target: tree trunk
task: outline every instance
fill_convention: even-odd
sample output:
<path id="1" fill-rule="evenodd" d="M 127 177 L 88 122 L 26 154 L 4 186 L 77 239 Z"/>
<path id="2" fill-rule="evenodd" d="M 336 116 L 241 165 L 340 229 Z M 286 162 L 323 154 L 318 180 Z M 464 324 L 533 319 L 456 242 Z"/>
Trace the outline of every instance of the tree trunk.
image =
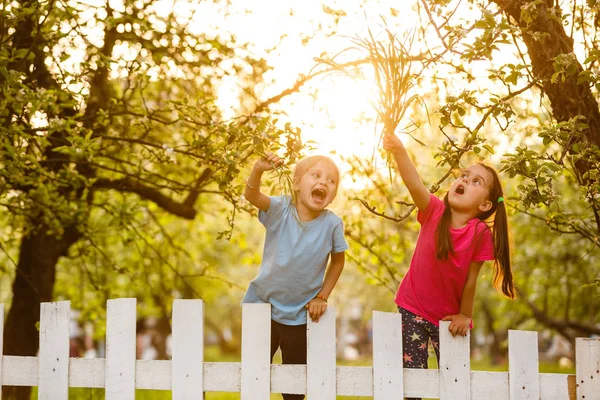
<path id="1" fill-rule="evenodd" d="M 61 256 L 65 255 L 71 245 L 80 238 L 80 233 L 74 228 L 67 229 L 62 237 L 57 237 L 46 234 L 46 229 L 42 227 L 22 237 L 20 248 L 20 255 L 15 278 L 13 284 L 13 298 L 12 305 L 8 313 L 4 333 L 4 355 L 37 356 L 39 344 L 39 333 L 36 325 L 40 318 L 40 302 L 47 302 L 52 300 L 57 264 Z M 29 400 L 31 387 L 12 387 L 8 386 L 3 389 L 3 398 L 13 400 Z"/>
<path id="2" fill-rule="evenodd" d="M 157 360 L 165 360 L 170 359 L 167 350 L 167 338 L 172 332 L 169 315 L 162 314 L 158 319 L 156 323 L 155 332 L 156 332 L 153 343 L 157 351 Z"/>
<path id="3" fill-rule="evenodd" d="M 600 145 L 600 112 L 598 103 L 592 93 L 588 82 L 577 83 L 578 77 L 583 68 L 575 57 L 573 41 L 566 33 L 563 26 L 552 10 L 555 2 L 548 0 L 538 3 L 534 0 L 494 0 L 513 20 L 522 32 L 522 37 L 527 47 L 528 55 L 531 60 L 533 73 L 540 82 L 551 103 L 553 117 L 558 121 L 567 121 L 578 116 L 584 116 L 589 127 L 585 132 L 585 141 L 595 145 Z M 572 62 L 575 72 L 565 76 L 564 82 L 560 78 L 552 83 L 552 77 L 555 72 L 554 63 L 555 59 L 560 56 L 571 57 Z M 525 5 L 529 5 L 536 2 L 533 21 L 529 24 L 521 20 L 521 11 Z M 555 5 L 555 9 L 560 11 L 559 6 Z"/>

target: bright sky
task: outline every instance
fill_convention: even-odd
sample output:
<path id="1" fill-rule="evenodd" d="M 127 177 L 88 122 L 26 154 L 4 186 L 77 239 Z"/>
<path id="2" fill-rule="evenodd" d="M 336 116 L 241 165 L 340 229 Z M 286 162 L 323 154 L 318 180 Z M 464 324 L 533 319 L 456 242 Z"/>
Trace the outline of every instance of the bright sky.
<path id="1" fill-rule="evenodd" d="M 419 20 L 414 9 L 415 0 L 313 0 L 309 1 L 285 0 L 272 1 L 258 0 L 230 0 L 227 5 L 210 2 L 159 0 L 152 5 L 160 16 L 167 16 L 173 9 L 181 23 L 188 23 L 189 28 L 198 32 L 229 31 L 235 36 L 237 42 L 250 43 L 250 52 L 265 58 L 273 68 L 265 76 L 265 85 L 256 89 L 263 101 L 292 86 L 300 75 L 308 73 L 316 64 L 314 58 L 326 53 L 332 55 L 352 45 L 350 38 L 367 37 L 367 27 L 377 34 L 382 32 L 382 17 L 397 35 L 415 28 Z M 378 139 L 381 132 L 375 121 L 376 115 L 371 102 L 375 96 L 373 82 L 357 81 L 342 76 L 329 74 L 314 78 L 298 93 L 285 98 L 276 105 L 286 113 L 289 122 L 302 129 L 303 141 L 315 141 L 316 152 L 324 154 L 335 152 L 332 157 L 339 161 L 339 155 L 369 157 L 378 155 Z M 238 83 L 236 77 L 227 77 L 220 87 L 218 103 L 227 117 L 235 117 L 238 104 Z M 346 12 L 333 32 L 332 17 L 324 14 L 324 8 Z M 115 51 L 124 64 L 133 55 L 130 48 L 117 46 Z M 124 11 L 123 0 L 109 0 L 112 10 Z M 457 92 L 467 88 L 465 82 L 457 84 L 449 83 L 448 87 Z M 488 64 L 475 71 L 475 76 L 488 74 Z M 95 42 L 102 40 L 91 30 L 86 39 Z M 72 89 L 77 92 L 82 83 L 72 82 Z M 432 88 L 415 88 L 422 95 Z M 101 0 L 86 0 L 91 4 L 102 5 Z M 375 160 L 377 166 L 386 167 L 377 156 Z M 307 34 L 315 34 L 309 41 L 303 40 Z M 69 60 L 77 67 L 77 56 Z M 153 24 L 161 24 L 157 19 L 151 17 Z M 265 49 L 276 49 L 266 54 Z M 472 89 L 478 89 L 474 80 Z M 503 146 L 509 145 L 505 137 Z M 90 18 L 95 9 L 90 9 Z M 67 32 L 71 26 L 64 26 Z M 479 68 L 473 63 L 472 68 Z"/>
<path id="2" fill-rule="evenodd" d="M 382 17 L 397 35 L 415 28 L 419 20 L 414 9 L 415 0 L 394 1 L 382 0 L 299 1 L 291 0 L 272 1 L 254 0 L 232 0 L 228 11 L 250 10 L 216 21 L 209 14 L 202 11 L 199 25 L 206 29 L 206 24 L 226 24 L 235 36 L 246 42 L 252 43 L 257 54 L 262 54 L 261 50 L 276 47 L 276 51 L 265 56 L 273 69 L 265 75 L 266 84 L 261 94 L 264 100 L 292 86 L 299 75 L 308 73 L 316 64 L 313 58 L 325 52 L 331 55 L 352 45 L 350 38 L 356 37 L 365 38 L 369 27 L 376 35 L 382 32 Z M 374 82 L 356 81 L 343 76 L 329 74 L 315 78 L 298 93 L 287 97 L 278 103 L 278 108 L 285 111 L 290 122 L 302 129 L 303 140 L 316 142 L 316 153 L 329 154 L 336 160 L 344 172 L 347 166 L 340 162 L 340 156 L 374 157 L 375 165 L 381 168 L 387 168 L 378 151 L 381 131 L 375 120 L 376 114 L 371 102 L 375 99 Z M 220 88 L 219 103 L 229 117 L 235 115 L 237 88 L 237 80 L 233 77 Z M 328 35 L 327 23 L 322 27 L 315 18 L 323 18 L 323 4 L 335 10 L 341 9 L 348 14 L 341 19 L 336 35 Z M 464 89 L 479 90 L 480 81 L 453 83 L 450 71 L 447 86 L 457 94 Z M 490 64 L 481 62 L 471 64 L 475 76 L 487 80 Z M 498 140 L 496 159 L 511 145 L 506 135 L 495 135 Z M 306 43 L 302 43 L 302 37 L 308 32 L 314 32 L 316 36 Z M 434 89 L 422 87 L 416 89 L 421 96 Z M 437 129 L 437 127 L 423 126 L 422 129 Z M 483 95 L 482 102 L 486 103 L 488 99 Z M 391 9 L 398 11 L 391 15 Z M 402 134 L 402 140 L 409 140 Z"/>
<path id="3" fill-rule="evenodd" d="M 293 85 L 299 75 L 308 73 L 316 64 L 314 58 L 326 51 L 330 54 L 351 46 L 350 37 L 365 36 L 367 26 L 376 31 L 381 25 L 381 16 L 386 16 L 386 20 L 390 19 L 390 9 L 399 6 L 398 1 L 368 1 L 368 9 L 363 8 L 364 1 L 358 0 L 300 2 L 288 0 L 274 2 L 264 1 L 233 0 L 231 8 L 251 8 L 251 12 L 221 22 L 228 24 L 236 36 L 255 45 L 257 51 L 260 55 L 260 49 L 277 47 L 277 51 L 265 56 L 274 69 L 265 76 L 268 83 L 264 88 L 261 99 L 266 99 Z M 279 109 L 284 110 L 292 124 L 301 128 L 304 141 L 315 141 L 316 153 L 329 154 L 335 159 L 340 155 L 348 156 L 353 154 L 367 157 L 376 153 L 377 142 L 380 132 L 375 132 L 375 112 L 370 102 L 373 97 L 373 86 L 366 82 L 329 74 L 317 77 L 304 87 L 300 93 L 284 98 L 279 104 Z M 331 36 L 327 27 L 320 28 L 315 16 L 323 16 L 323 4 L 337 10 L 341 9 L 349 14 L 341 19 L 336 35 Z M 229 107 L 236 104 L 236 83 L 234 77 L 221 88 L 219 95 L 221 105 L 232 117 L 235 111 Z M 416 20 L 408 11 L 392 19 L 406 27 L 412 27 Z M 302 36 L 308 32 L 315 32 L 315 37 L 306 44 L 302 43 Z M 403 10 L 409 10 L 414 0 L 401 2 Z M 364 122 L 365 117 L 371 117 L 371 121 Z M 310 95 L 318 89 L 317 96 Z"/>
<path id="4" fill-rule="evenodd" d="M 155 9 L 158 17 L 166 17 L 173 11 L 182 24 L 187 24 L 190 31 L 199 33 L 229 31 L 238 42 L 249 43 L 250 51 L 265 59 L 274 68 L 265 75 L 265 85 L 256 89 L 263 101 L 292 86 L 300 75 L 308 73 L 316 64 L 314 58 L 326 53 L 332 54 L 351 45 L 350 37 L 365 37 L 367 27 L 376 33 L 381 30 L 382 16 L 389 23 L 410 29 L 417 20 L 410 11 L 415 0 L 392 1 L 388 0 L 313 0 L 309 1 L 285 0 L 272 1 L 258 0 L 230 0 L 227 4 L 189 0 L 156 0 L 150 7 Z M 316 152 L 322 154 L 337 153 L 331 157 L 356 155 L 369 156 L 376 154 L 378 133 L 374 122 L 375 112 L 370 103 L 374 88 L 365 82 L 354 81 L 346 77 L 324 75 L 316 78 L 303 87 L 300 93 L 285 98 L 276 106 L 285 112 L 291 125 L 302 128 L 303 141 L 315 141 Z M 235 117 L 238 105 L 238 83 L 236 77 L 227 77 L 220 88 L 218 102 L 226 117 Z M 118 44 L 115 48 L 115 57 L 124 68 L 141 50 L 135 44 Z M 107 17 L 101 0 L 83 0 L 92 7 L 82 9 L 81 18 L 86 21 Z M 102 46 L 102 31 L 96 23 L 81 28 L 86 40 L 98 46 Z M 65 46 L 86 47 L 83 39 L 77 36 L 69 24 L 65 23 L 61 30 L 67 35 Z M 60 67 L 78 72 L 85 53 L 76 51 Z M 337 26 L 332 23 L 334 17 L 324 14 L 324 8 L 346 12 Z M 74 93 L 87 93 L 88 89 L 82 82 L 72 81 L 67 84 Z M 125 12 L 124 0 L 109 0 L 110 7 L 117 13 Z M 161 30 L 161 21 L 151 15 L 149 22 Z M 120 33 L 134 29 L 130 23 L 119 27 Z M 390 10 L 400 6 L 402 10 L 394 17 L 390 17 Z M 125 74 L 127 69 L 113 68 L 113 74 Z M 62 46 L 56 46 L 55 57 L 60 59 Z M 39 124 L 48 124 L 41 115 Z M 315 35 L 309 40 L 303 40 L 308 34 Z M 150 76 L 158 72 L 149 69 Z M 179 74 L 174 66 L 172 74 Z M 276 49 L 266 54 L 265 49 Z"/>

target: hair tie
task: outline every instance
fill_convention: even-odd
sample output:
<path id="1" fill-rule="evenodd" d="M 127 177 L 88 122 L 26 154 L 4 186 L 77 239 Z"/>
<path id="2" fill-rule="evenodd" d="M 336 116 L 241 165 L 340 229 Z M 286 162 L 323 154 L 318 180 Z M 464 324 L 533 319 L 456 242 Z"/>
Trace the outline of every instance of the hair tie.
<path id="1" fill-rule="evenodd" d="M 497 201 L 499 203 L 504 202 L 504 198 L 503 197 L 499 197 Z"/>

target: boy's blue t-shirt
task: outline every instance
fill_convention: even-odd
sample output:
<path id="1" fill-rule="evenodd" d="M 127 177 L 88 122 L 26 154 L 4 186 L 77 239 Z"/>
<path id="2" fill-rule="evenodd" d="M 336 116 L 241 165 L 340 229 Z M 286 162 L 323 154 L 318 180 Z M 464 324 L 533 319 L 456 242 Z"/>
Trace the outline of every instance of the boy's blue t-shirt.
<path id="1" fill-rule="evenodd" d="M 346 251 L 349 247 L 344 237 L 343 221 L 334 213 L 325 209 L 315 220 L 308 222 L 300 222 L 296 209 L 288 196 L 270 197 L 270 206 L 266 212 L 259 211 L 259 221 L 267 228 L 262 263 L 258 275 L 250 284 L 242 302 L 247 303 L 271 303 L 272 319 L 284 325 L 298 325 L 305 324 L 307 320 L 305 305 L 317 295 L 321 289 L 330 254 Z"/>

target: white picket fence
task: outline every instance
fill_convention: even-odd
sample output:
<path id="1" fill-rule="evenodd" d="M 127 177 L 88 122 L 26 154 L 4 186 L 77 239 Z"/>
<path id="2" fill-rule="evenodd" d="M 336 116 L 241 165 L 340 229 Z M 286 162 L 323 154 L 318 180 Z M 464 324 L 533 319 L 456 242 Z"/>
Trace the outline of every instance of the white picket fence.
<path id="1" fill-rule="evenodd" d="M 335 308 L 330 306 L 318 323 L 308 322 L 308 365 L 270 365 L 270 304 L 244 304 L 242 316 L 242 362 L 204 362 L 203 335 L 204 303 L 200 300 L 174 300 L 172 321 L 172 360 L 136 361 L 136 299 L 113 299 L 107 303 L 106 359 L 69 358 L 69 334 L 70 302 L 41 303 L 39 357 L 3 356 L 0 365 L 1 385 L 38 386 L 38 399 L 68 399 L 68 387 L 105 388 L 105 399 L 126 400 L 135 398 L 135 389 L 171 390 L 173 399 L 201 399 L 204 391 L 241 392 L 241 400 L 268 399 L 271 392 L 306 394 L 309 400 L 333 400 L 337 396 L 371 396 L 377 400 L 390 399 L 399 400 L 401 396 L 439 398 L 443 400 L 538 400 L 600 400 L 600 339 L 576 339 L 576 375 L 539 373 L 537 333 L 529 331 L 509 331 L 509 372 L 470 371 L 469 337 L 452 337 L 447 330 L 448 322 L 442 322 L 440 333 L 440 368 L 433 370 L 402 369 L 401 315 L 397 313 L 373 312 L 373 367 L 336 366 Z M 2 327 L 0 323 L 0 354 L 2 354 Z M 0 304 L 0 322 L 5 312 Z"/>

